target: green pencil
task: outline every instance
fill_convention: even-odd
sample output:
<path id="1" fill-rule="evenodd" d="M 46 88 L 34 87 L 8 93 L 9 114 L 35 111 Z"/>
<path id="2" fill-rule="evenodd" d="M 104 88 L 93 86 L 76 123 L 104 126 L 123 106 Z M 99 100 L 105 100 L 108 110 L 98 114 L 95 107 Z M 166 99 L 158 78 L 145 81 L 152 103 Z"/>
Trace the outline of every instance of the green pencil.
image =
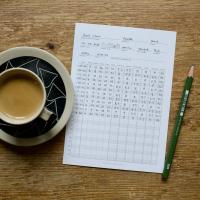
<path id="1" fill-rule="evenodd" d="M 181 126 L 183 119 L 189 95 L 193 80 L 194 68 L 194 66 L 191 66 L 188 75 L 186 79 L 184 88 L 180 104 L 178 113 L 176 119 L 175 126 L 173 130 L 172 138 L 171 139 L 169 148 L 168 153 L 166 156 L 164 168 L 162 175 L 162 179 L 165 180 L 168 178 L 174 155 L 176 146 L 178 139 L 179 134 L 180 132 Z"/>

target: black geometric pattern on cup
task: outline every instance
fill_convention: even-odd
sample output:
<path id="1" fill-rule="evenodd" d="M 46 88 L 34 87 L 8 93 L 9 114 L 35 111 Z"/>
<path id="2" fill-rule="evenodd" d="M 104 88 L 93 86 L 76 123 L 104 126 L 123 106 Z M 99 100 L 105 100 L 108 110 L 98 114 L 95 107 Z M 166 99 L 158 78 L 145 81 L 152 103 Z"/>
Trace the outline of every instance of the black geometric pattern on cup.
<path id="1" fill-rule="evenodd" d="M 54 67 L 47 62 L 41 59 L 35 57 L 27 56 L 22 56 L 24 57 L 19 57 L 9 60 L 0 66 L 0 73 L 7 69 L 20 67 L 21 68 L 29 69 L 30 70 L 39 76 L 43 83 L 44 83 L 47 96 L 47 99 L 45 105 L 49 110 L 53 112 L 53 114 L 47 122 L 43 121 L 42 119 L 38 118 L 31 122 L 27 124 L 23 125 L 13 125 L 3 122 L 5 121 L 0 120 L 0 129 L 9 134 L 16 137 L 23 138 L 29 138 L 38 136 L 44 134 L 48 131 L 54 127 L 61 117 L 64 110 L 67 96 L 64 84 L 62 79 L 60 75 Z"/>

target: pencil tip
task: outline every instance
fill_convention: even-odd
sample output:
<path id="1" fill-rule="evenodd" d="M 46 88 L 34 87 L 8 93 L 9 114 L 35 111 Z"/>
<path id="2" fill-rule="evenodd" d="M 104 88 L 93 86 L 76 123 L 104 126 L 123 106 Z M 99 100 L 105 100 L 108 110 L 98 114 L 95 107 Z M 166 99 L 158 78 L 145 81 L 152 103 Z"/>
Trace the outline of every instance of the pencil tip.
<path id="1" fill-rule="evenodd" d="M 194 73 L 194 65 L 192 65 L 189 71 L 188 75 L 189 77 L 193 77 Z"/>

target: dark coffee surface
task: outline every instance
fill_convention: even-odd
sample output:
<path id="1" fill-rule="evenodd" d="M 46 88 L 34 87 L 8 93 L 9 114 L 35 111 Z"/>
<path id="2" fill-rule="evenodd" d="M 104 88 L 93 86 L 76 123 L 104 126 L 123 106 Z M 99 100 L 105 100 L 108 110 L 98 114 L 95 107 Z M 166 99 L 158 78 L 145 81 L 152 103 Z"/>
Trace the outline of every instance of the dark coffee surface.
<path id="1" fill-rule="evenodd" d="M 32 118 L 33 115 L 38 112 L 38 110 L 42 109 L 42 105 L 44 101 L 44 94 L 43 89 L 39 81 L 34 77 L 29 74 L 23 74 L 26 72 L 22 71 L 16 71 L 10 70 L 12 71 L 8 71 L 3 75 L 4 77 L 1 76 L 0 85 L 0 110 L 3 114 L 4 115 L 12 119 L 17 120 L 23 120 Z"/>

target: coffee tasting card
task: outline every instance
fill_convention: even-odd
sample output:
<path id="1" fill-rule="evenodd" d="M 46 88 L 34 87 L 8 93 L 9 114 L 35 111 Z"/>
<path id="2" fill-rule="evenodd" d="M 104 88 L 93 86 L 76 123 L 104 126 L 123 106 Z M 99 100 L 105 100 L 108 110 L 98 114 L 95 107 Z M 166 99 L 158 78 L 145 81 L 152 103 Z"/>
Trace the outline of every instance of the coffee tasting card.
<path id="1" fill-rule="evenodd" d="M 156 30 L 99 25 L 98 25 L 76 23 L 74 43 L 72 67 L 72 78 L 75 90 L 75 106 L 69 123 L 66 131 L 65 146 L 63 162 L 65 164 L 107 168 L 127 170 L 131 170 L 161 173 L 163 169 L 166 143 L 171 91 L 174 59 L 176 36 L 176 32 Z"/>

